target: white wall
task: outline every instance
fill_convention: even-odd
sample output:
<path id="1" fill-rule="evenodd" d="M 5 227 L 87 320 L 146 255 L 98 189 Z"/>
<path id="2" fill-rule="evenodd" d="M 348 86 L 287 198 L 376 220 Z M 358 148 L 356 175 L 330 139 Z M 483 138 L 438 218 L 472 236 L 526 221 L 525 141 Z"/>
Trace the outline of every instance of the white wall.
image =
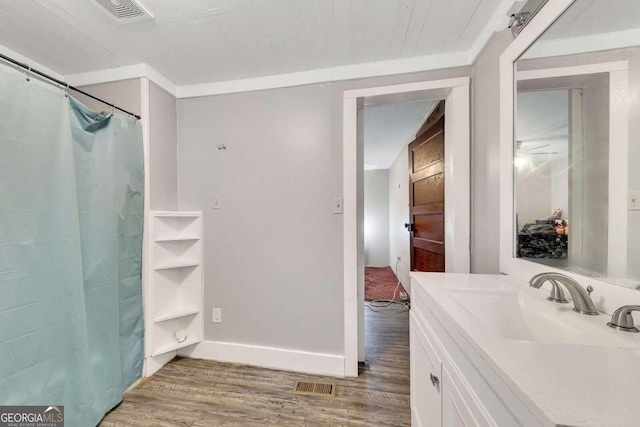
<path id="1" fill-rule="evenodd" d="M 609 108 L 610 92 L 608 79 L 601 79 L 595 83 L 584 88 L 583 93 L 583 131 L 582 188 L 582 209 L 580 213 L 582 224 L 582 267 L 586 268 L 587 274 L 595 274 L 606 277 L 607 271 L 608 249 L 609 183 Z"/>
<path id="2" fill-rule="evenodd" d="M 205 340 L 211 340 L 335 354 L 343 354 L 342 309 L 342 215 L 332 214 L 332 200 L 340 195 L 341 148 L 333 134 L 331 105 L 335 95 L 329 88 L 315 85 L 260 92 L 252 92 L 179 101 L 179 194 L 181 210 L 203 210 L 205 295 L 204 312 L 210 314 L 212 306 L 222 308 L 222 323 L 214 324 L 205 316 Z M 213 195 L 220 196 L 222 209 L 215 211 L 211 209 Z M 226 150 L 217 150 L 217 144 L 226 144 Z"/>
<path id="3" fill-rule="evenodd" d="M 150 177 L 151 183 L 150 206 L 152 210 L 178 210 L 177 198 L 177 106 L 176 99 L 170 94 L 150 81 L 149 86 L 149 105 Z"/>
<path id="4" fill-rule="evenodd" d="M 389 266 L 389 182 L 389 170 L 368 170 L 364 172 L 364 245 L 365 267 L 382 267 Z"/>
<path id="5" fill-rule="evenodd" d="M 551 208 L 552 212 L 558 209 L 562 209 L 562 218 L 567 219 L 570 217 L 571 213 L 569 209 L 569 159 L 567 155 L 551 161 L 551 174 L 552 178 L 551 183 Z"/>
<path id="6" fill-rule="evenodd" d="M 471 190 L 472 194 L 471 251 L 471 272 L 476 273 L 495 274 L 499 273 L 499 174 L 500 141 L 499 122 L 499 57 L 513 39 L 509 29 L 495 34 L 478 57 L 472 68 L 472 107 Z"/>
<path id="7" fill-rule="evenodd" d="M 202 210 L 204 214 L 204 240 L 205 313 L 210 313 L 212 307 L 222 307 L 223 323 L 205 322 L 205 339 L 331 354 L 344 354 L 343 277 L 343 217 L 332 213 L 333 199 L 342 194 L 342 107 L 344 90 L 409 82 L 468 76 L 468 68 L 407 75 L 179 100 L 178 109 L 179 163 L 179 208 Z M 221 196 L 222 210 L 210 210 L 213 194 Z M 215 145 L 224 143 L 227 150 L 218 151 Z"/>
<path id="8" fill-rule="evenodd" d="M 518 219 L 517 227 L 519 231 L 526 224 L 535 223 L 535 220 L 550 216 L 557 209 L 562 209 L 562 219 L 570 219 L 569 203 L 568 157 L 562 157 L 545 161 L 526 163 L 517 168 L 515 175 L 515 200 Z"/>
<path id="9" fill-rule="evenodd" d="M 553 180 L 551 162 L 531 162 L 520 166 L 516 171 L 515 176 L 515 202 L 518 221 L 517 227 L 520 231 L 525 224 L 535 223 L 535 220 L 550 216 L 555 208 L 552 203 L 552 184 Z"/>
<path id="10" fill-rule="evenodd" d="M 409 203 L 409 179 L 408 146 L 405 146 L 399 154 L 389 171 L 389 264 L 394 270 L 397 262 L 397 276 L 409 294 L 410 292 L 410 234 L 403 224 L 410 222 Z"/>
<path id="11" fill-rule="evenodd" d="M 81 87 L 82 90 L 135 114 L 140 115 L 142 110 L 141 103 L 141 84 L 140 79 L 130 79 L 116 82 L 92 85 Z M 70 90 L 70 94 L 88 107 L 98 112 L 105 111 L 110 111 L 110 107 L 103 103 L 95 100 L 80 93 Z M 116 109 L 116 113 L 120 113 Z"/>

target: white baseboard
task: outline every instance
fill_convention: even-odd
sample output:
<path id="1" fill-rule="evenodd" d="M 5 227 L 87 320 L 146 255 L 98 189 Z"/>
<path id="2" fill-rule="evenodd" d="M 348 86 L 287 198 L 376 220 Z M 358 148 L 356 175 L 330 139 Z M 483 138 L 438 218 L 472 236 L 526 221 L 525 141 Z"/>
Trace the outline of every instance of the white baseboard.
<path id="1" fill-rule="evenodd" d="M 333 376 L 344 377 L 344 355 L 338 355 L 318 353 L 270 347 L 234 343 L 211 341 L 204 341 L 196 345 L 181 350 L 177 353 L 182 356 L 257 366 L 267 368 L 306 373 Z"/>

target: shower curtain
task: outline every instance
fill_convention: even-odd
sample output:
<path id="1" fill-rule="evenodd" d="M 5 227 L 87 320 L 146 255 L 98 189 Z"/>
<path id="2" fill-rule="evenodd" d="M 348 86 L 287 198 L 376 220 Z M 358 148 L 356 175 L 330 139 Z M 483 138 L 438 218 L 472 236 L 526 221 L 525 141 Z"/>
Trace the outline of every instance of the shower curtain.
<path id="1" fill-rule="evenodd" d="M 141 124 L 125 116 L 95 113 L 59 89 L 7 67 L 0 67 L 0 405 L 64 405 L 66 426 L 81 427 L 96 425 L 105 413 L 121 401 L 123 391 L 141 376 L 143 360 L 143 326 L 141 284 L 141 267 L 144 175 Z"/>

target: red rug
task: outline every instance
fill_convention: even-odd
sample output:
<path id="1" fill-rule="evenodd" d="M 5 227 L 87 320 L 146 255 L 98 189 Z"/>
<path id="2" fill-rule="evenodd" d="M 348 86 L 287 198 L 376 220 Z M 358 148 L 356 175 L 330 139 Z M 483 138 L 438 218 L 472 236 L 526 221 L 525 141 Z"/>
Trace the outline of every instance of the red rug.
<path id="1" fill-rule="evenodd" d="M 382 300 L 388 300 L 392 299 L 394 290 L 398 283 L 398 279 L 390 267 L 365 267 L 365 301 Z M 401 301 L 400 292 L 405 292 L 404 288 L 401 284 L 396 293 L 395 301 Z"/>

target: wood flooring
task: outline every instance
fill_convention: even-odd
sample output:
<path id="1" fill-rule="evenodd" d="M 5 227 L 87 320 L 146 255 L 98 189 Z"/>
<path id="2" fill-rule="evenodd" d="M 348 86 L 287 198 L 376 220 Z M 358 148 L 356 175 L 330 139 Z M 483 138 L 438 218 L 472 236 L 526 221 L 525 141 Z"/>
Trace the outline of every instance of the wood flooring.
<path id="1" fill-rule="evenodd" d="M 357 378 L 338 379 L 197 359 L 177 358 L 135 388 L 125 394 L 123 402 L 108 414 L 101 423 L 101 427 L 132 426 L 258 426 L 262 425 L 295 426 L 410 426 L 408 311 L 399 311 L 400 305 L 395 304 L 376 313 L 366 308 L 366 364 Z M 336 398 L 292 395 L 293 382 L 298 379 L 336 381 L 338 386 Z"/>

